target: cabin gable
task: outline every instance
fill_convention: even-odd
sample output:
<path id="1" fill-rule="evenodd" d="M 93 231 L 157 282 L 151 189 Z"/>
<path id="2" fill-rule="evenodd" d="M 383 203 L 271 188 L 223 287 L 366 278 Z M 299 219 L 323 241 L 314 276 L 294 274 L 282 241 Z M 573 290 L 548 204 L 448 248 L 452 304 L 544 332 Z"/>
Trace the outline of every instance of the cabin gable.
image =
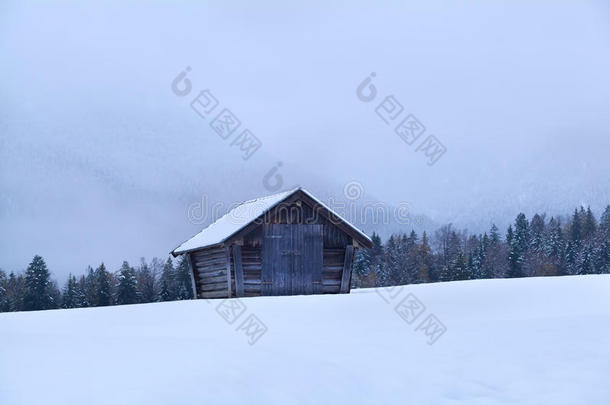
<path id="1" fill-rule="evenodd" d="M 304 191 L 297 190 L 226 238 L 222 243 L 191 250 L 185 253 L 192 270 L 195 296 L 199 298 L 219 298 L 276 295 L 301 295 L 331 293 L 349 293 L 354 254 L 358 247 L 371 245 L 369 239 Z"/>

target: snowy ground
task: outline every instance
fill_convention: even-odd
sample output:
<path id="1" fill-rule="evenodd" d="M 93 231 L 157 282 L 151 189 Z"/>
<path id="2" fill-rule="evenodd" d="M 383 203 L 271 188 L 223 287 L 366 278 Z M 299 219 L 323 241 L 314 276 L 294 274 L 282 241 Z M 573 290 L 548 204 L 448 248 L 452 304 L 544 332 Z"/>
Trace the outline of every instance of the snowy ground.
<path id="1" fill-rule="evenodd" d="M 86 309 L 0 314 L 0 404 L 222 404 L 226 403 L 307 404 L 347 403 L 386 404 L 610 404 L 610 276 L 575 277 L 473 281 L 411 286 L 383 293 L 389 304 L 373 289 L 356 291 L 349 295 L 258 298 L 240 300 L 245 310 L 231 325 L 215 310 L 220 301 L 193 301 Z M 393 309 L 410 292 L 426 306 L 425 311 L 409 325 Z M 445 334 L 426 336 L 426 328 L 414 329 L 432 313 L 447 327 Z M 257 329 L 236 330 L 252 313 L 267 326 L 266 334 L 246 334 Z M 220 312 L 231 319 L 236 315 L 223 306 Z M 406 311 L 408 321 L 416 313 Z M 431 346 L 427 341 L 439 337 Z M 387 298 L 398 291 L 396 299 Z"/>

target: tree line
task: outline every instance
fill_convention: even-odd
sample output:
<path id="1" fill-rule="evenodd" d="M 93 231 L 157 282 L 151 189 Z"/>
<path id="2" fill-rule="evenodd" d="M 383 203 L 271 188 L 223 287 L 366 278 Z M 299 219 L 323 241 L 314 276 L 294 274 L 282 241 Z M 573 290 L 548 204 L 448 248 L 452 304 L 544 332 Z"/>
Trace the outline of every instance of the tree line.
<path id="1" fill-rule="evenodd" d="M 517 216 L 514 223 L 509 226 L 503 239 L 495 224 L 484 234 L 476 235 L 454 229 L 451 224 L 443 226 L 434 233 L 431 241 L 425 231 L 420 239 L 415 231 L 393 235 L 383 244 L 378 234 L 373 234 L 373 247 L 369 249 L 359 249 L 354 260 L 353 287 L 372 287 L 443 281 L 496 278 L 503 278 L 610 273 L 610 205 L 605 209 L 598 222 L 590 208 L 577 209 L 563 221 L 558 217 L 547 218 L 545 214 L 536 214 L 529 220 L 522 212 Z"/>
<path id="2" fill-rule="evenodd" d="M 109 272 L 103 262 L 95 269 L 88 267 L 86 274 L 77 277 L 71 274 L 61 290 L 51 276 L 43 257 L 36 255 L 23 274 L 12 272 L 8 275 L 0 269 L 0 312 L 38 310 L 64 308 L 81 308 L 189 299 L 193 298 L 190 270 L 186 259 L 180 258 L 174 263 L 169 257 L 165 262 L 154 257 L 149 264 L 143 257 L 139 265 L 133 268 L 126 260 L 116 272 Z"/>
<path id="3" fill-rule="evenodd" d="M 372 237 L 373 245 L 372 249 L 359 249 L 355 257 L 352 280 L 354 287 L 373 287 L 457 280 L 610 273 L 610 204 L 597 221 L 590 209 L 579 208 L 564 220 L 554 216 L 547 220 L 545 214 L 535 214 L 530 220 L 521 212 L 502 237 L 497 226 L 492 225 L 489 231 L 478 235 L 470 234 L 465 230 L 457 230 L 450 224 L 440 227 L 431 238 L 424 232 L 421 238 L 414 231 L 392 235 L 384 244 L 375 232 Z M 183 256 L 174 263 L 170 257 L 165 262 L 155 257 L 148 264 L 144 258 L 135 269 L 126 260 L 116 272 L 109 272 L 103 263 L 95 269 L 88 267 L 86 274 L 77 277 L 71 274 L 61 290 L 52 278 L 43 258 L 36 255 L 23 274 L 6 273 L 0 269 L 0 312 L 68 308 L 78 308 L 193 299 L 190 269 Z"/>

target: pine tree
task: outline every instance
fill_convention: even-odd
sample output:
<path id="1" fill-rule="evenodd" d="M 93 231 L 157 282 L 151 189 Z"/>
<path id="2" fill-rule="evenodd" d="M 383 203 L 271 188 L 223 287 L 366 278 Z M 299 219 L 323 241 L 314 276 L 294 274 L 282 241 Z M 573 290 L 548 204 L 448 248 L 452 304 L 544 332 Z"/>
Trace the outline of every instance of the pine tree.
<path id="1" fill-rule="evenodd" d="M 451 270 L 454 280 L 468 280 L 472 278 L 472 275 L 466 263 L 465 258 L 461 250 L 456 257 L 452 265 Z"/>
<path id="2" fill-rule="evenodd" d="M 79 278 L 75 288 L 75 300 L 78 308 L 83 308 L 91 306 L 87 298 L 87 281 L 86 276 L 82 275 Z"/>
<path id="3" fill-rule="evenodd" d="M 538 253 L 543 253 L 544 248 L 545 228 L 545 221 L 544 216 L 538 215 L 540 214 L 535 214 L 532 219 L 531 224 L 531 237 L 529 247 L 533 252 Z"/>
<path id="4" fill-rule="evenodd" d="M 418 262 L 419 272 L 423 282 L 434 282 L 438 281 L 439 276 L 434 267 L 433 258 L 427 235 L 424 230 L 422 238 L 422 242 L 419 248 Z"/>
<path id="5" fill-rule="evenodd" d="M 420 272 L 419 256 L 420 254 L 419 247 L 417 243 L 418 238 L 416 233 L 412 230 L 409 236 L 404 239 L 404 271 L 405 269 L 403 281 L 407 284 L 420 283 L 422 282 L 422 276 Z"/>
<path id="6" fill-rule="evenodd" d="M 566 274 L 574 275 L 579 273 L 580 251 L 580 241 L 576 241 L 571 239 L 567 242 L 566 249 L 566 255 L 565 253 L 566 261 Z"/>
<path id="7" fill-rule="evenodd" d="M 474 279 L 491 278 L 485 271 L 489 269 L 484 269 L 484 265 L 486 258 L 486 250 L 483 238 L 487 238 L 486 233 L 479 243 L 479 246 L 475 250 L 470 256 L 469 261 L 469 265 Z"/>
<path id="8" fill-rule="evenodd" d="M 49 285 L 49 294 L 51 298 L 52 303 L 51 308 L 52 309 L 60 308 L 60 303 L 61 305 L 62 299 L 61 292 L 57 284 L 54 280 L 50 280 Z"/>
<path id="9" fill-rule="evenodd" d="M 62 296 L 62 301 L 61 308 L 76 308 L 79 306 L 77 294 L 77 282 L 76 277 L 69 273 L 68 279 L 64 288 Z"/>
<path id="10" fill-rule="evenodd" d="M 594 237 L 597 229 L 597 222 L 594 215 L 589 206 L 584 214 L 582 227 L 583 239 L 588 240 Z"/>
<path id="11" fill-rule="evenodd" d="M 478 276 L 481 278 L 493 278 L 495 275 L 493 266 L 489 264 L 491 264 L 492 260 L 490 260 L 491 250 L 491 244 L 489 236 L 485 232 L 482 238 L 478 253 L 478 260 L 480 261 L 479 268 L 480 266 L 480 271 Z"/>
<path id="12" fill-rule="evenodd" d="M 512 244 L 514 237 L 514 233 L 512 227 L 512 225 L 509 225 L 506 236 L 506 241 L 510 247 L 511 243 Z"/>
<path id="13" fill-rule="evenodd" d="M 607 205 L 600 219 L 599 231 L 600 231 L 603 237 L 610 237 L 610 205 Z"/>
<path id="14" fill-rule="evenodd" d="M 457 232 L 453 231 L 450 234 L 448 248 L 448 259 L 450 263 L 454 263 L 458 255 L 463 252 L 462 245 L 462 241 L 460 237 Z"/>
<path id="15" fill-rule="evenodd" d="M 390 285 L 400 285 L 408 283 L 407 254 L 408 246 L 407 248 L 408 240 L 406 234 L 399 233 L 396 237 L 395 240 L 396 243 L 394 252 L 388 252 L 388 257 L 391 257 L 389 253 L 392 253 L 395 260 L 395 268 L 390 275 L 391 277 L 390 281 Z"/>
<path id="16" fill-rule="evenodd" d="M 369 249 L 364 248 L 357 250 L 354 256 L 353 270 L 353 274 L 352 283 L 354 288 L 360 288 L 366 285 L 366 279 L 367 279 L 371 264 L 371 255 Z"/>
<path id="17" fill-rule="evenodd" d="M 194 299 L 191 278 L 191 271 L 189 267 L 188 262 L 184 255 L 182 255 L 177 264 L 176 269 L 176 280 L 178 288 L 177 295 L 177 299 L 179 300 Z"/>
<path id="18" fill-rule="evenodd" d="M 384 250 L 385 262 L 384 272 L 380 277 L 383 286 L 396 285 L 400 285 L 400 264 L 397 239 L 394 235 L 391 235 L 387 242 Z"/>
<path id="19" fill-rule="evenodd" d="M 598 273 L 610 274 L 610 205 L 608 205 L 605 210 L 600 219 L 600 223 L 597 232 L 597 241 L 598 239 L 597 248 L 595 254 L 595 268 Z"/>
<path id="20" fill-rule="evenodd" d="M 137 281 L 138 291 L 140 302 L 145 303 L 154 302 L 156 299 L 158 294 L 157 291 L 157 281 L 152 270 L 146 262 L 144 258 L 141 258 L 141 263 L 136 272 L 136 277 Z"/>
<path id="21" fill-rule="evenodd" d="M 578 274 L 584 275 L 585 274 L 594 274 L 596 273 L 594 265 L 594 257 L 593 250 L 592 246 L 588 245 L 584 249 L 582 253 L 582 259 L 579 270 Z"/>
<path id="22" fill-rule="evenodd" d="M 515 223 L 515 242 L 518 243 L 520 250 L 523 252 L 527 251 L 530 241 L 530 237 L 529 224 L 526 218 L 525 214 L 521 213 L 517 216 Z"/>
<path id="23" fill-rule="evenodd" d="M 118 305 L 133 304 L 138 303 L 138 291 L 137 287 L 136 274 L 134 269 L 130 267 L 127 261 L 124 261 L 120 270 L 119 270 L 116 302 Z"/>
<path id="24" fill-rule="evenodd" d="M 490 229 L 489 243 L 487 249 L 483 266 L 485 274 L 491 278 L 504 277 L 508 271 L 507 256 L 508 255 L 506 245 L 501 239 L 498 228 L 494 223 Z M 512 227 L 510 231 L 512 235 Z"/>
<path id="25" fill-rule="evenodd" d="M 172 295 L 170 290 L 170 286 L 167 280 L 168 279 L 161 279 L 160 285 L 161 283 L 160 291 L 158 297 L 158 301 L 161 302 L 172 301 Z"/>
<path id="26" fill-rule="evenodd" d="M 507 275 L 509 277 L 521 277 L 525 276 L 523 266 L 529 243 L 529 226 L 526 218 L 524 214 L 520 212 L 515 221 L 515 230 L 513 235 L 507 235 L 507 240 L 510 239 L 509 262 L 509 271 Z"/>
<path id="27" fill-rule="evenodd" d="M 568 223 L 569 229 L 569 239 L 566 246 L 566 273 L 573 275 L 581 273 L 582 255 L 582 224 L 583 220 L 584 210 L 581 206 L 581 210 L 575 209 L 572 218 L 571 222 Z"/>
<path id="28" fill-rule="evenodd" d="M 85 277 L 85 283 L 84 287 L 86 304 L 87 307 L 92 307 L 97 306 L 97 282 L 95 273 L 92 267 L 88 266 L 87 270 L 87 274 Z"/>
<path id="29" fill-rule="evenodd" d="M 176 272 L 174 268 L 172 260 L 168 257 L 164 265 L 161 273 L 160 282 L 160 290 L 158 298 L 159 301 L 171 301 L 177 299 L 177 293 Z"/>
<path id="30" fill-rule="evenodd" d="M 150 264 L 150 269 L 153 281 L 153 288 L 155 295 L 155 300 L 158 300 L 161 288 L 161 277 L 163 273 L 164 269 L 167 264 L 167 261 L 164 261 L 156 257 L 153 257 Z"/>
<path id="31" fill-rule="evenodd" d="M 452 230 L 452 224 L 444 225 L 435 231 L 434 237 L 436 249 L 440 257 L 439 266 L 442 270 L 440 272 L 439 276 L 442 282 L 444 277 L 448 276 L 447 270 L 451 261 L 450 252 L 450 245 L 451 237 L 454 232 Z"/>
<path id="32" fill-rule="evenodd" d="M 9 306 L 9 311 L 20 311 L 24 310 L 24 298 L 26 294 L 25 278 L 22 274 L 16 275 L 12 271 L 9 275 L 7 285 L 7 295 Z"/>
<path id="33" fill-rule="evenodd" d="M 547 258 L 549 263 L 552 268 L 547 275 L 567 275 L 565 267 L 565 251 L 566 249 L 560 219 L 551 218 L 547 228 L 544 245 L 544 253 Z"/>
<path id="34" fill-rule="evenodd" d="M 373 256 L 377 256 L 382 255 L 383 251 L 383 247 L 381 239 L 379 235 L 374 232 L 373 233 L 371 239 L 372 239 L 373 245 L 372 250 L 372 254 Z"/>
<path id="35" fill-rule="evenodd" d="M 107 306 L 112 305 L 111 280 L 110 274 L 106 270 L 104 263 L 100 263 L 102 264 L 96 269 L 95 274 L 96 291 L 95 306 Z"/>
<path id="36" fill-rule="evenodd" d="M 501 242 L 500 241 L 500 236 L 498 227 L 494 224 L 491 225 L 489 238 L 490 240 L 490 244 L 497 243 Z"/>
<path id="37" fill-rule="evenodd" d="M 439 281 L 452 281 L 454 276 L 453 277 L 452 268 L 448 265 L 446 265 L 440 264 L 439 279 Z"/>
<path id="38" fill-rule="evenodd" d="M 575 209 L 570 226 L 570 240 L 575 247 L 579 247 L 582 239 L 581 217 L 577 209 Z"/>
<path id="39" fill-rule="evenodd" d="M 384 251 L 383 246 L 381 239 L 379 235 L 373 232 L 372 238 L 373 246 L 371 250 L 371 264 L 370 268 L 369 281 L 372 285 L 377 287 L 385 285 L 385 280 L 387 280 L 387 271 L 385 263 Z"/>
<path id="40" fill-rule="evenodd" d="M 56 304 L 51 294 L 50 275 L 45 262 L 41 256 L 36 255 L 26 270 L 25 284 L 26 289 L 24 299 L 24 310 L 41 310 L 50 309 L 56 307 Z"/>
<path id="41" fill-rule="evenodd" d="M 459 254 L 462 250 L 462 243 L 459 235 L 452 229 L 452 225 L 448 224 L 443 226 L 435 232 L 435 238 L 439 253 L 439 258 L 437 262 L 439 277 L 439 281 L 451 281 L 455 279 L 453 272 L 455 262 Z"/>
<path id="42" fill-rule="evenodd" d="M 545 252 L 545 239 L 546 233 L 545 214 L 541 215 L 535 214 L 532 219 L 529 230 L 529 240 L 524 259 L 523 271 L 525 276 L 541 276 L 546 275 L 550 270 Z"/>
<path id="43" fill-rule="evenodd" d="M 10 307 L 8 295 L 8 278 L 5 272 L 0 269 L 0 312 L 8 312 Z"/>

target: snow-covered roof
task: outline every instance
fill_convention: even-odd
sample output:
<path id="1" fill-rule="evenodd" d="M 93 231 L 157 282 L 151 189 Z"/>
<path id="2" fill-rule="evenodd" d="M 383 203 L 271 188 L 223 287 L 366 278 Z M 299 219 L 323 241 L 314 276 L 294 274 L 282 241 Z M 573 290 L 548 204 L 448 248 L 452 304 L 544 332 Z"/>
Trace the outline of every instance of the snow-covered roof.
<path id="1" fill-rule="evenodd" d="M 250 200 L 241 203 L 211 224 L 173 250 L 171 254 L 178 255 L 190 251 L 207 247 L 222 243 L 264 214 L 289 197 L 298 191 L 303 192 L 317 203 L 332 213 L 348 226 L 368 241 L 370 241 L 369 237 L 333 211 L 327 206 L 303 188 L 297 188 L 291 190 L 282 192 L 268 196 Z"/>

